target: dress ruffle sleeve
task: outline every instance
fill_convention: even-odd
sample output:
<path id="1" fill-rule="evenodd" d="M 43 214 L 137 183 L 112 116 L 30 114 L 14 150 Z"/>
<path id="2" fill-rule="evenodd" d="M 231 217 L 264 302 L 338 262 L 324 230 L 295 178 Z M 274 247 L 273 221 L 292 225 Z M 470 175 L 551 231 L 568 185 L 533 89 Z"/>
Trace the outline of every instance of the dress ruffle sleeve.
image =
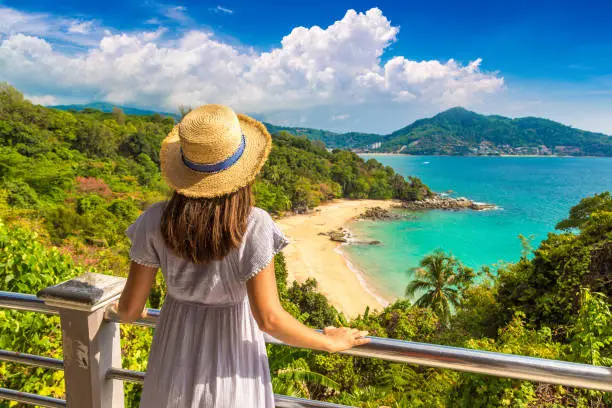
<path id="1" fill-rule="evenodd" d="M 253 277 L 264 268 L 270 264 L 276 254 L 280 252 L 289 242 L 266 211 L 255 208 L 251 216 L 255 218 L 249 223 L 249 227 L 245 236 L 245 242 L 241 249 L 242 251 L 240 258 L 240 278 L 245 281 Z"/>
<path id="2" fill-rule="evenodd" d="M 131 240 L 131 247 L 129 256 L 132 261 L 144 266 L 159 268 L 160 266 L 160 259 L 155 247 L 155 228 L 159 228 L 159 225 L 153 225 L 149 222 L 147 222 L 147 212 L 145 212 L 131 225 L 126 229 L 126 234 Z"/>

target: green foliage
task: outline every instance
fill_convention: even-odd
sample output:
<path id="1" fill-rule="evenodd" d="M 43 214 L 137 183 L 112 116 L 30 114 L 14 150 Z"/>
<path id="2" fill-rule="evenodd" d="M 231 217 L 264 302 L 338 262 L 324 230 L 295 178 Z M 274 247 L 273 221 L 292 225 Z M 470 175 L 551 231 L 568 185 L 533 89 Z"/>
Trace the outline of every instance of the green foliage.
<path id="1" fill-rule="evenodd" d="M 290 210 L 292 207 L 292 202 L 281 187 L 272 183 L 262 180 L 257 180 L 254 185 L 254 193 L 257 200 L 257 205 L 262 208 L 267 209 L 273 209 L 277 212 L 282 212 Z"/>
<path id="2" fill-rule="evenodd" d="M 10 198 L 16 204 L 31 205 L 41 201 L 45 203 L 57 202 L 63 200 L 73 184 L 75 175 L 71 165 L 64 160 L 62 155 L 52 152 L 32 157 L 21 154 L 16 148 L 0 146 L 0 183 L 4 184 L 6 189 L 10 191 Z"/>
<path id="3" fill-rule="evenodd" d="M 610 309 L 610 305 L 604 295 L 600 293 L 591 293 L 588 289 L 582 288 L 580 296 L 580 307 L 574 327 L 570 331 L 571 343 L 574 359 L 596 365 L 612 366 L 612 313 Z"/>
<path id="4" fill-rule="evenodd" d="M 472 338 L 495 337 L 497 329 L 501 323 L 501 306 L 495 299 L 496 287 L 486 282 L 472 286 L 463 291 L 463 295 L 460 306 L 457 308 L 456 313 L 451 319 L 451 326 L 453 329 L 453 333 L 449 333 L 449 341 L 456 343 L 462 339 L 468 337 Z"/>
<path id="5" fill-rule="evenodd" d="M 587 222 L 592 214 L 599 211 L 603 211 L 612 212 L 612 197 L 610 192 L 603 192 L 603 193 L 582 199 L 579 204 L 571 208 L 570 213 L 568 218 L 560 222 L 556 225 L 556 229 L 564 230 L 573 229 L 581 229 Z"/>
<path id="6" fill-rule="evenodd" d="M 541 386 L 528 382 L 523 382 L 516 380 L 479 375 L 462 375 L 456 385 L 453 394 L 458 407 L 487 407 L 491 406 L 510 407 L 523 407 L 542 406 L 561 407 L 573 400 L 579 400 L 580 396 L 570 394 L 567 389 L 557 386 Z M 500 328 L 497 338 L 470 339 L 464 345 L 465 347 L 491 351 L 551 359 L 564 360 L 569 347 L 552 340 L 551 329 L 544 327 L 538 330 L 530 329 L 525 322 L 525 316 L 521 313 L 517 313 L 505 327 Z"/>
<path id="7" fill-rule="evenodd" d="M 7 203 L 13 207 L 18 208 L 29 209 L 36 208 L 39 202 L 38 196 L 35 190 L 28 184 L 24 182 L 9 181 L 3 184 L 8 193 L 7 199 Z"/>
<path id="8" fill-rule="evenodd" d="M 274 260 L 275 266 L 275 273 L 279 298 L 284 309 L 297 319 L 303 323 L 308 316 L 300 310 L 299 306 L 290 300 L 287 288 L 287 281 L 288 273 L 286 267 L 285 259 L 282 252 L 275 256 Z"/>
<path id="9" fill-rule="evenodd" d="M 40 241 L 38 234 L 18 226 L 7 227 L 0 219 L 0 280 L 3 290 L 24 293 L 35 293 L 39 290 L 75 276 L 80 271 L 67 256 L 63 255 L 56 249 L 47 249 Z"/>
<path id="10" fill-rule="evenodd" d="M 385 199 L 395 198 L 410 201 L 424 198 L 432 194 L 428 187 L 417 178 L 407 180 L 392 169 L 372 159 L 366 162 L 354 153 L 340 150 L 329 152 L 321 145 L 302 137 L 295 137 L 283 131 L 274 135 L 272 152 L 262 171 L 260 179 L 255 183 L 255 194 L 258 206 L 271 212 L 280 213 L 289 210 L 300 212 L 317 206 L 321 203 L 336 198 L 344 197 L 357 199 L 362 198 Z"/>
<path id="11" fill-rule="evenodd" d="M 82 270 L 74 266 L 70 259 L 55 249 L 48 249 L 39 242 L 40 237 L 24 228 L 13 226 L 9 228 L 0 221 L 0 290 L 25 293 L 35 293 L 39 290 L 80 274 Z M 61 329 L 58 317 L 50 317 L 37 313 L 12 311 L 0 309 L 0 349 L 5 349 L 52 357 L 61 358 Z M 64 392 L 63 373 L 39 368 L 23 368 L 23 366 L 0 362 L 0 381 L 3 387 L 41 394 L 47 396 L 62 397 Z"/>
<path id="12" fill-rule="evenodd" d="M 299 310 L 303 313 L 304 323 L 312 327 L 323 328 L 329 326 L 336 326 L 341 325 L 343 319 L 335 308 L 329 304 L 325 296 L 317 292 L 317 282 L 312 278 L 308 278 L 302 285 L 294 281 L 292 286 L 287 291 L 288 298 L 297 305 Z"/>
<path id="13" fill-rule="evenodd" d="M 315 392 L 333 393 L 340 390 L 340 385 L 336 382 L 328 377 L 315 371 L 312 371 L 306 360 L 298 355 L 299 351 L 292 350 L 286 348 L 277 348 L 277 354 L 270 353 L 271 361 L 276 362 L 278 361 L 286 363 L 281 367 L 276 367 L 276 363 L 269 367 L 274 376 L 273 383 L 273 389 L 277 393 L 303 398 L 311 398 L 312 394 L 311 389 Z"/>
<path id="14" fill-rule="evenodd" d="M 118 199 L 112 201 L 107 208 L 108 211 L 113 214 L 118 218 L 124 221 L 129 222 L 133 221 L 139 215 L 140 211 L 136 204 L 135 204 L 134 200 L 122 200 Z"/>
<path id="15" fill-rule="evenodd" d="M 159 153 L 161 146 L 161 142 L 166 135 L 161 131 L 166 130 L 153 126 L 148 126 L 147 128 L 148 132 L 137 132 L 130 135 L 119 146 L 119 151 L 120 153 L 129 157 L 137 157 L 142 154 L 146 155 L 158 165 L 159 165 Z"/>
<path id="16" fill-rule="evenodd" d="M 95 194 L 89 194 L 78 198 L 76 204 L 76 210 L 79 215 L 90 213 L 98 209 L 103 207 L 107 202 L 102 197 Z"/>
<path id="17" fill-rule="evenodd" d="M 410 306 L 405 302 L 399 301 L 382 311 L 376 318 L 381 326 L 384 328 L 384 337 L 390 337 L 395 339 L 425 342 L 430 342 L 434 340 L 437 333 L 440 329 L 440 318 L 431 310 L 418 306 Z"/>
<path id="18" fill-rule="evenodd" d="M 577 225 L 575 220 L 582 219 L 579 225 L 581 231 L 578 235 L 568 232 L 557 234 L 551 233 L 534 252 L 531 260 L 525 259 L 500 271 L 498 282 L 497 301 L 507 307 L 506 321 L 512 311 L 522 311 L 535 325 L 546 325 L 556 328 L 561 335 L 567 331 L 566 327 L 577 316 L 580 305 L 580 289 L 586 288 L 593 292 L 600 292 L 609 298 L 612 294 L 609 269 L 612 264 L 612 211 L 600 210 L 600 205 L 593 206 L 594 212 L 586 216 L 583 210 L 593 203 L 593 196 L 585 199 L 570 211 L 570 224 Z M 594 197 L 609 197 L 609 194 L 601 194 Z"/>

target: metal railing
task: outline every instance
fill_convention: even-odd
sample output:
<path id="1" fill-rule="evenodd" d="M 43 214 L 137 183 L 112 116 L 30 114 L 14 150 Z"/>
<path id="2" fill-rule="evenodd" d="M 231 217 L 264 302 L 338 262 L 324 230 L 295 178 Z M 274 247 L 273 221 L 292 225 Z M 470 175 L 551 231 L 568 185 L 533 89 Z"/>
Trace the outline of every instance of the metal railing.
<path id="1" fill-rule="evenodd" d="M 443 368 L 488 375 L 606 391 L 612 391 L 612 368 L 477 350 L 381 338 L 371 337 L 372 341 L 368 344 L 343 352 L 348 355 L 381 359 L 389 361 Z M 41 299 L 36 296 L 0 291 L 0 308 L 31 311 L 52 314 L 60 314 L 64 328 L 64 320 L 69 318 L 66 310 L 75 312 L 70 302 L 63 304 L 56 299 Z M 0 361 L 11 362 L 52 369 L 69 369 L 75 364 L 68 364 L 56 359 L 15 352 L 0 350 Z M 48 407 L 66 407 L 66 401 L 0 388 L 0 398 Z M 108 366 L 102 381 L 118 380 L 123 381 L 140 382 L 144 380 L 145 373 L 122 369 L 114 356 L 115 363 Z M 301 407 L 340 407 L 340 405 L 276 395 L 276 406 L 296 408 Z M 159 318 L 159 310 L 149 309 L 146 317 L 137 320 L 132 324 L 154 328 Z M 118 316 L 103 308 L 99 309 L 101 325 L 116 325 L 121 322 Z M 284 344 L 270 336 L 266 336 L 266 342 L 276 344 Z M 70 379 L 67 372 L 66 377 L 68 404 L 71 397 L 68 390 Z M 79 408 L 88 408 L 90 406 L 79 404 Z M 64 336 L 70 335 L 63 329 Z M 102 405 L 110 407 L 115 408 L 115 405 Z M 90 310 L 84 313 L 95 313 Z"/>

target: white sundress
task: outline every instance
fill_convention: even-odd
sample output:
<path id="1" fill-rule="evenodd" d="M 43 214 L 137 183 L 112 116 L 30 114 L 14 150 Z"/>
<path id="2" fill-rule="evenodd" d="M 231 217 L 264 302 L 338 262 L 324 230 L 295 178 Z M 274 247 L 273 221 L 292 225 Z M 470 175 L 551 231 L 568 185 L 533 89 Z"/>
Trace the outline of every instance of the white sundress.
<path id="1" fill-rule="evenodd" d="M 126 232 L 132 242 L 130 257 L 132 261 L 143 265 L 161 268 L 167 287 L 167 294 L 154 335 L 140 406 L 144 408 L 274 408 L 274 401 L 264 339 L 251 312 L 246 290 L 246 282 L 272 261 L 274 255 L 287 245 L 287 241 L 265 210 L 253 208 L 248 219 L 248 225 L 241 245 L 221 260 L 200 265 L 176 256 L 168 250 L 161 235 L 160 222 L 165 203 L 159 203 L 149 207 Z"/>

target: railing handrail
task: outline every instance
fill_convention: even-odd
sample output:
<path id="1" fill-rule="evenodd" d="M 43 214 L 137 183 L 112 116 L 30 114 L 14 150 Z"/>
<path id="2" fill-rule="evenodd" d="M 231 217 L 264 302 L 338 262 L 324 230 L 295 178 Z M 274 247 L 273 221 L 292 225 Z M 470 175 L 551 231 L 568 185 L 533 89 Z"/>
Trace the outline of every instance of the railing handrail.
<path id="1" fill-rule="evenodd" d="M 274 394 L 276 408 L 337 408 L 351 408 L 343 405 L 299 398 L 276 394 Z M 144 380 L 146 373 L 144 372 L 137 371 L 120 368 L 112 368 L 107 374 L 107 378 L 139 383 L 144 383 Z"/>
<path id="2" fill-rule="evenodd" d="M 64 369 L 64 365 L 62 360 L 53 358 L 4 350 L 0 350 L 0 362 L 4 361 L 32 366 L 58 370 Z M 66 401 L 64 400 L 11 390 L 10 389 L 0 388 L 0 399 L 7 398 L 19 402 L 54 408 L 66 406 Z M 347 406 L 318 401 L 291 397 L 283 395 L 275 394 L 275 408 L 349 408 Z M 146 373 L 114 367 L 106 373 L 106 378 L 139 383 L 143 383 Z"/>
<path id="3" fill-rule="evenodd" d="M 4 388 L 0 388 L 0 400 L 5 399 L 22 403 L 44 407 L 53 408 L 65 408 L 67 405 L 65 400 L 29 393 L 12 390 Z"/>
<path id="4" fill-rule="evenodd" d="M 14 292 L 0 291 L 0 308 L 14 309 L 14 310 L 38 312 L 48 314 L 57 314 L 59 313 L 57 309 L 48 305 L 41 299 L 31 294 L 26 294 Z"/>
<path id="5" fill-rule="evenodd" d="M 383 360 L 442 368 L 487 375 L 563 385 L 567 386 L 593 389 L 612 392 L 612 368 L 554 360 L 447 346 L 375 337 L 371 337 L 372 341 L 368 344 L 343 352 L 344 354 L 362 357 L 379 358 Z M 55 309 L 44 304 L 42 300 L 33 295 L 21 294 L 0 291 L 0 307 L 49 313 L 58 313 Z M 137 320 L 133 324 L 149 327 L 155 327 L 160 311 L 156 309 L 148 309 L 147 317 Z M 108 311 L 106 319 L 113 322 L 120 322 L 119 317 Z M 285 344 L 267 335 L 266 342 L 276 344 Z"/>

